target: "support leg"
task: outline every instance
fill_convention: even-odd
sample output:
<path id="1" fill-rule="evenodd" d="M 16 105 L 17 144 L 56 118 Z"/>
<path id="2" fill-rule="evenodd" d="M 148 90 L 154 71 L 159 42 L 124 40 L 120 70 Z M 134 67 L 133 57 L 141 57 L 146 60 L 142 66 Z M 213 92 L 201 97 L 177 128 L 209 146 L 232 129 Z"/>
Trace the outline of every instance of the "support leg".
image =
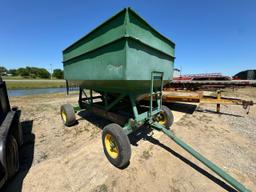
<path id="1" fill-rule="evenodd" d="M 220 113 L 220 104 L 217 104 L 216 112 L 219 113 Z"/>
<path id="2" fill-rule="evenodd" d="M 129 96 L 131 103 L 134 116 L 135 120 L 136 118 L 137 120 L 138 114 L 137 106 L 136 105 L 134 96 L 131 95 Z"/>
<path id="3" fill-rule="evenodd" d="M 69 95 L 69 87 L 68 80 L 66 80 L 66 94 Z"/>

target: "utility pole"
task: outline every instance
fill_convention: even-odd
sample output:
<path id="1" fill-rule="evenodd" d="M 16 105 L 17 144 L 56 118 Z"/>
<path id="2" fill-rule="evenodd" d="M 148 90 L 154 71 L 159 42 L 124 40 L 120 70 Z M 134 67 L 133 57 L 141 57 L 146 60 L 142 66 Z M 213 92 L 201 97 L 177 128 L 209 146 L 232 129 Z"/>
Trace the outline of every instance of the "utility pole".
<path id="1" fill-rule="evenodd" d="M 52 64 L 50 64 L 50 68 L 51 78 L 52 81 L 52 72 L 53 74 L 52 68 Z"/>

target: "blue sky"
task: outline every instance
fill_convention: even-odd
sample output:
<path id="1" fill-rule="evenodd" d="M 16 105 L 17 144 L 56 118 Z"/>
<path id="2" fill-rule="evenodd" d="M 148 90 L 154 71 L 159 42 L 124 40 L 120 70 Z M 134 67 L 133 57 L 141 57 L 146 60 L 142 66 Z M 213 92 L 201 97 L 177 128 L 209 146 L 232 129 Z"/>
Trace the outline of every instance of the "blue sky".
<path id="1" fill-rule="evenodd" d="M 194 73 L 219 72 L 228 75 L 232 75 L 242 70 L 256 68 L 256 0 L 250 0 L 169 0 L 164 1 L 158 0 L 106 0 L 104 1 L 68 0 L 0 0 L 0 65 L 9 68 L 7 69 L 29 66 L 35 66 L 50 69 L 50 63 L 55 68 L 62 68 L 62 50 L 79 38 L 125 7 L 131 7 L 150 24 L 161 33 L 172 40 L 176 43 L 176 54 L 175 67 L 179 68 L 182 67 L 182 74 Z"/>

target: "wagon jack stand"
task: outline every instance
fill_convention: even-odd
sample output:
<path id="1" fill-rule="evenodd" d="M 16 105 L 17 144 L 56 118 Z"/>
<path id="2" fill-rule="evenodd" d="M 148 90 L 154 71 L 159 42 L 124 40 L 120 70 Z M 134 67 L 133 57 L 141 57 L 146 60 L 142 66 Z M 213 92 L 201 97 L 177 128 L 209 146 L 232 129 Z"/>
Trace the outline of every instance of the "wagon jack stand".
<path id="1" fill-rule="evenodd" d="M 216 112 L 219 113 L 220 113 L 220 105 L 223 104 L 229 104 L 238 105 L 242 105 L 245 110 L 247 110 L 247 112 L 245 113 L 249 114 L 250 109 L 251 108 L 249 107 L 254 105 L 254 102 L 253 101 L 249 101 L 238 99 L 226 98 L 222 98 L 221 94 L 222 90 L 218 90 L 217 93 L 216 101 L 215 101 L 217 105 L 216 106 Z M 211 100 L 207 99 L 209 100 L 202 100 L 202 103 L 206 103 L 210 101 L 211 103 Z"/>
<path id="2" fill-rule="evenodd" d="M 237 190 L 240 192 L 249 192 L 250 190 L 240 183 L 235 179 L 219 167 L 196 151 L 180 139 L 177 137 L 175 135 L 171 130 L 165 128 L 165 127 L 158 123 L 155 122 L 150 124 L 150 126 L 154 129 L 161 131 L 170 138 L 176 143 L 184 149 L 198 160 L 205 165 L 214 172 L 218 175 Z"/>

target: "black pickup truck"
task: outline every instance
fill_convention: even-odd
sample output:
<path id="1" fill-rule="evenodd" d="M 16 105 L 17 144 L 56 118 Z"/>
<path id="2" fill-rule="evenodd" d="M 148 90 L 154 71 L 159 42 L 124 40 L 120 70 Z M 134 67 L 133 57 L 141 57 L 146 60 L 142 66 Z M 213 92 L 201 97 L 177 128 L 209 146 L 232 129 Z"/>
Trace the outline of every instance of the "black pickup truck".
<path id="1" fill-rule="evenodd" d="M 0 76 L 0 189 L 6 181 L 14 176 L 18 172 L 19 168 L 19 149 L 23 143 L 23 138 L 22 129 L 20 125 L 20 120 L 19 122 L 21 111 L 16 107 L 11 108 L 10 105 L 6 87 L 5 83 Z"/>

